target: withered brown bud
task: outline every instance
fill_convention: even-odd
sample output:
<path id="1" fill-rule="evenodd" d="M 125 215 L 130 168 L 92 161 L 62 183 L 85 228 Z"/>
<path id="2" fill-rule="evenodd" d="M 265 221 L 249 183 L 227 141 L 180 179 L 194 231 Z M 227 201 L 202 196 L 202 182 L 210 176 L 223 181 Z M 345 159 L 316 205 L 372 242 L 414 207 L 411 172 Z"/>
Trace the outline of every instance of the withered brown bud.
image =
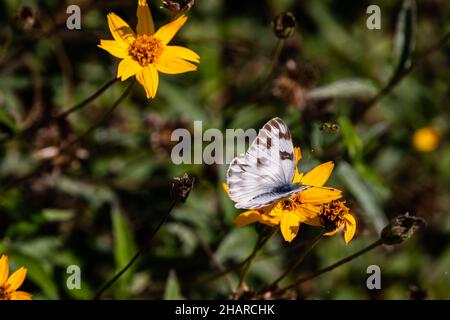
<path id="1" fill-rule="evenodd" d="M 173 180 L 171 194 L 172 198 L 174 201 L 184 203 L 188 197 L 193 187 L 194 182 L 195 180 L 194 178 L 190 178 L 187 174 L 185 174 L 181 177 L 175 177 Z"/>
<path id="2" fill-rule="evenodd" d="M 285 39 L 288 38 L 294 34 L 296 26 L 296 19 L 294 15 L 290 12 L 285 12 L 275 17 L 273 21 L 272 22 L 273 29 L 276 36 L 281 39 Z"/>
<path id="3" fill-rule="evenodd" d="M 171 11 L 172 13 L 177 14 L 183 13 L 191 9 L 194 4 L 195 0 L 164 0 L 162 6 L 163 7 Z"/>
<path id="4" fill-rule="evenodd" d="M 409 215 L 408 213 L 398 216 L 391 221 L 389 225 L 382 230 L 381 237 L 383 244 L 392 245 L 398 244 L 412 237 L 415 232 L 426 224 L 425 220 L 422 218 Z"/>
<path id="5" fill-rule="evenodd" d="M 35 24 L 36 20 L 36 16 L 34 10 L 29 6 L 24 6 L 20 8 L 21 9 L 17 12 L 16 19 L 17 22 L 24 30 L 28 30 L 32 29 Z"/>

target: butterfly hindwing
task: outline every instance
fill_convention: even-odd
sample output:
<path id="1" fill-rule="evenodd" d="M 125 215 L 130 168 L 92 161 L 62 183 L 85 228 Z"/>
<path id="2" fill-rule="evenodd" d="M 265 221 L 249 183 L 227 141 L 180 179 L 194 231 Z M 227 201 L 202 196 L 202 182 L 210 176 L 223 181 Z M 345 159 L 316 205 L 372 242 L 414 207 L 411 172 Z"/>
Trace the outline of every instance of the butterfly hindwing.
<path id="1" fill-rule="evenodd" d="M 229 189 L 230 198 L 235 202 L 237 208 L 254 209 L 269 205 L 282 198 L 299 191 L 298 188 L 294 188 L 291 183 L 294 176 L 296 166 L 294 152 L 291 135 L 287 126 L 281 118 L 274 118 L 264 125 L 246 153 L 234 158 L 230 165 L 227 174 L 227 182 Z"/>

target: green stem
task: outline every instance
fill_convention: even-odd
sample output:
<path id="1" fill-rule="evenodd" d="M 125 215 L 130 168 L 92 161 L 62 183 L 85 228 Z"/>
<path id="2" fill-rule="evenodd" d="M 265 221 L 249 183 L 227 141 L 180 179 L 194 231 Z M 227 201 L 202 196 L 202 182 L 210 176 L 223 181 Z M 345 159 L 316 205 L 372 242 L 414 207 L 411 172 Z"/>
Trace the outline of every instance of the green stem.
<path id="1" fill-rule="evenodd" d="M 243 287 L 249 271 L 252 264 L 258 252 L 265 244 L 276 232 L 277 229 L 274 228 L 271 232 L 271 233 L 265 236 L 259 236 L 259 237 L 252 252 L 249 257 L 245 260 L 244 269 L 242 270 L 239 282 L 234 294 L 234 298 L 237 299 Z"/>
<path id="2" fill-rule="evenodd" d="M 147 239 L 146 241 L 136 254 L 133 257 L 126 266 L 121 269 L 117 274 L 102 287 L 95 296 L 93 300 L 99 300 L 102 294 L 116 282 L 135 262 L 148 248 L 152 242 L 155 236 L 162 226 L 168 219 L 172 210 L 178 202 L 177 200 L 173 200 L 167 211 L 157 226 Z"/>
<path id="3" fill-rule="evenodd" d="M 82 134 L 70 142 L 65 146 L 63 147 L 61 151 L 71 147 L 72 146 L 77 143 L 97 129 L 103 122 L 107 120 L 114 111 L 120 104 L 128 95 L 133 87 L 135 83 L 134 79 L 128 87 L 116 101 L 108 110 L 102 117 L 99 121 L 92 126 Z"/>
<path id="4" fill-rule="evenodd" d="M 374 249 L 383 244 L 383 239 L 379 239 L 373 243 L 365 248 L 348 257 L 341 260 L 306 277 L 301 277 L 291 284 L 285 287 L 274 292 L 274 295 L 280 295 L 288 290 L 293 288 L 305 282 L 313 279 L 323 274 L 333 270 L 338 267 L 364 254 Z"/>
<path id="5" fill-rule="evenodd" d="M 261 85 L 261 88 L 257 96 L 259 96 L 263 94 L 268 88 L 271 80 L 275 72 L 276 68 L 278 64 L 281 53 L 284 46 L 285 40 L 283 39 L 278 39 L 277 46 L 276 46 L 274 54 L 272 58 L 271 66 L 267 75 L 265 79 Z"/>
<path id="6" fill-rule="evenodd" d="M 430 47 L 424 52 L 420 55 L 421 56 L 417 59 L 406 68 L 402 71 L 393 75 L 393 76 L 383 89 L 374 97 L 355 111 L 355 115 L 352 117 L 355 119 L 361 118 L 369 109 L 381 100 L 386 96 L 407 76 L 419 66 L 427 60 L 432 54 L 440 49 L 447 44 L 450 39 L 450 32 L 447 32 L 439 41 Z"/>
<path id="7" fill-rule="evenodd" d="M 111 86 L 118 81 L 118 78 L 113 78 L 105 84 L 90 96 L 78 104 L 62 112 L 55 117 L 56 119 L 60 119 L 64 118 L 68 116 L 72 113 L 80 109 L 81 109 L 93 101 L 98 97 Z"/>
<path id="8" fill-rule="evenodd" d="M 275 280 L 270 284 L 269 284 L 263 292 L 266 291 L 272 290 L 272 289 L 277 287 L 278 283 L 301 264 L 305 258 L 315 246 L 323 237 L 324 232 L 321 232 L 320 234 L 316 236 L 313 240 L 311 240 L 307 246 L 300 255 L 296 262 L 291 265 L 288 269 Z"/>

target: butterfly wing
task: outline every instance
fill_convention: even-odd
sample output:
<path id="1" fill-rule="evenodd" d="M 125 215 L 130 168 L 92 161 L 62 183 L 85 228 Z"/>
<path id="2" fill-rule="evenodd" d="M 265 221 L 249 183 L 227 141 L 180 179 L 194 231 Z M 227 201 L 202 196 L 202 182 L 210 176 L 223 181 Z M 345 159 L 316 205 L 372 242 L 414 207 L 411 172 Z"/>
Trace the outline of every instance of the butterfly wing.
<path id="1" fill-rule="evenodd" d="M 282 198 L 300 191 L 302 187 L 292 185 L 296 165 L 291 135 L 287 126 L 283 120 L 279 118 L 274 118 L 264 125 L 246 153 L 239 156 L 233 159 L 227 172 L 227 181 L 230 198 L 236 203 L 235 208 L 254 209 L 269 205 Z"/>

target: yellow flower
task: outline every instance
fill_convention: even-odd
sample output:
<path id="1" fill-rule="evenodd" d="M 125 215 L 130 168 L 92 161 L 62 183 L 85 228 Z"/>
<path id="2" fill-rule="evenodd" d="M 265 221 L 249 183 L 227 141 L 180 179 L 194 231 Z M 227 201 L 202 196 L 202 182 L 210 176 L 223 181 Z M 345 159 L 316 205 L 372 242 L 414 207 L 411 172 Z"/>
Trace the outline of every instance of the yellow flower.
<path id="1" fill-rule="evenodd" d="M 197 66 L 188 61 L 199 63 L 201 59 L 196 53 L 189 49 L 178 46 L 169 46 L 168 44 L 183 25 L 187 22 L 187 17 L 183 15 L 174 21 L 167 24 L 162 27 L 155 32 L 153 20 L 146 0 L 138 0 L 137 19 L 138 21 L 135 33 L 126 22 L 114 13 L 109 13 L 107 17 L 110 30 L 114 40 L 101 40 L 99 47 L 107 51 L 112 55 L 122 60 L 118 67 L 117 77 L 123 81 L 135 75 L 138 81 L 144 88 L 148 99 L 156 97 L 159 80 L 159 76 L 158 72 L 169 74 L 177 74 L 197 70 Z"/>
<path id="2" fill-rule="evenodd" d="M 336 200 L 342 197 L 342 192 L 334 188 L 323 187 L 330 176 L 334 167 L 333 162 L 327 162 L 316 167 L 304 175 L 297 170 L 292 183 L 299 183 L 311 187 L 286 199 L 281 200 L 273 205 L 259 209 L 245 211 L 238 216 L 235 220 L 236 224 L 242 226 L 257 222 L 265 224 L 272 227 L 279 225 L 283 236 L 286 241 L 290 242 L 297 236 L 299 229 L 301 223 L 325 228 L 327 231 L 324 235 L 331 235 L 336 233 L 340 229 L 344 228 L 344 237 L 346 244 L 353 238 L 356 227 L 356 221 L 347 208 L 344 203 Z M 297 163 L 301 158 L 301 153 L 299 147 L 295 151 Z"/>
<path id="3" fill-rule="evenodd" d="M 8 257 L 4 255 L 0 258 L 0 300 L 32 300 L 32 295 L 26 292 L 17 290 L 22 284 L 26 276 L 27 270 L 26 268 L 22 267 L 9 276 L 9 272 Z"/>
<path id="4" fill-rule="evenodd" d="M 441 133 L 437 130 L 433 128 L 429 127 L 425 127 L 418 130 L 414 133 L 412 140 L 414 148 L 418 151 L 423 152 L 430 152 L 436 150 L 439 145 L 441 137 Z"/>

